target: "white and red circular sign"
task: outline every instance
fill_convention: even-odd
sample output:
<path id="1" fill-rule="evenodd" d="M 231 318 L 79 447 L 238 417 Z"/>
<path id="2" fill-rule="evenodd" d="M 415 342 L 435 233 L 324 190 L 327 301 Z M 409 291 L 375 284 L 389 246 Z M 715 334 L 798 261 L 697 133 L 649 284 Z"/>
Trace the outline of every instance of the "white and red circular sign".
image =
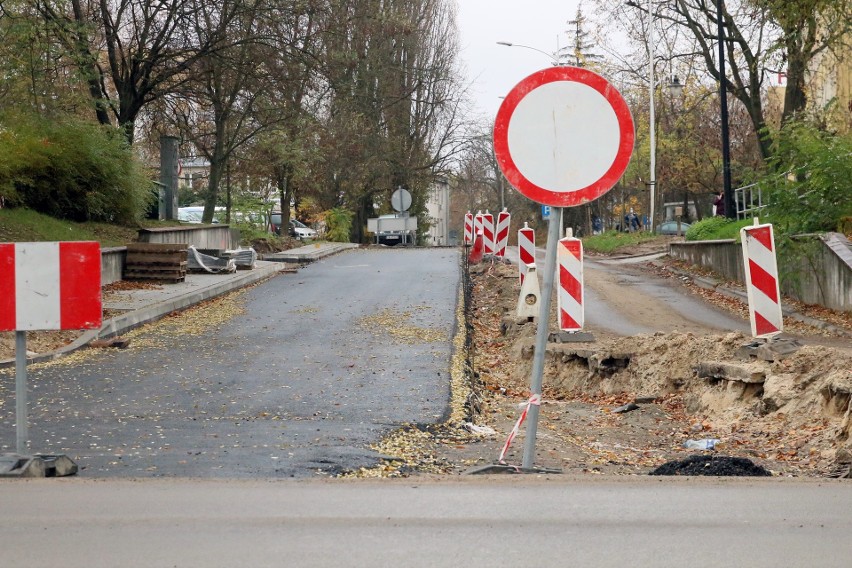
<path id="1" fill-rule="evenodd" d="M 515 86 L 505 98 L 497 114 L 493 134 L 495 156 L 507 180 L 525 196 L 541 204 L 560 207 L 577 206 L 596 199 L 611 189 L 624 173 L 632 155 L 635 135 L 631 113 L 620 93 L 604 77 L 585 69 L 567 66 L 546 68 L 532 74 Z"/>

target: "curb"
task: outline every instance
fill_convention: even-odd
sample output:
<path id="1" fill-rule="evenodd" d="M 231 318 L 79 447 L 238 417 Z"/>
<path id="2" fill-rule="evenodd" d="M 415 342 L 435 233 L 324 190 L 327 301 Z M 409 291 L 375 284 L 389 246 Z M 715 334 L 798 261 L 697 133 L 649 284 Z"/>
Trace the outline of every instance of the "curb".
<path id="1" fill-rule="evenodd" d="M 655 261 L 651 262 L 657 266 L 673 273 L 680 277 L 689 279 L 695 284 L 703 289 L 712 290 L 730 298 L 740 301 L 747 305 L 748 301 L 747 293 L 727 286 L 720 281 L 701 276 L 697 276 L 686 271 L 681 270 Z M 816 328 L 824 330 L 845 337 L 852 337 L 852 333 L 821 320 L 816 319 L 798 312 L 791 308 L 784 305 L 782 299 L 782 314 L 787 317 Z"/>
<path id="2" fill-rule="evenodd" d="M 338 253 L 347 250 L 360 247 L 360 245 L 353 243 L 335 243 L 331 244 L 325 244 L 310 252 L 303 250 L 311 247 L 310 245 L 289 251 L 285 251 L 264 256 L 261 260 L 272 262 L 277 262 L 307 264 Z"/>

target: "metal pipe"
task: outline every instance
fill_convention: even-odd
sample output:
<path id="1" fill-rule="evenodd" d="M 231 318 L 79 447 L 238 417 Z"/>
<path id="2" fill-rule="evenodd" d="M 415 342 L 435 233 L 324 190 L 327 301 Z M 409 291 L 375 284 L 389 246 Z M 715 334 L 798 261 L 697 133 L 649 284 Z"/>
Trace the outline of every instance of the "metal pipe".
<path id="1" fill-rule="evenodd" d="M 531 395 L 536 395 L 540 398 L 542 387 L 542 380 L 546 345 L 549 333 L 551 300 L 556 269 L 556 256 L 562 221 L 563 208 L 554 207 L 550 214 L 548 230 L 548 238 L 546 247 L 544 272 L 541 293 L 541 303 L 535 345 L 531 381 Z M 532 469 L 535 455 L 535 444 L 540 407 L 534 404 L 530 406 L 527 418 L 527 426 L 522 465 L 523 469 Z"/>
<path id="2" fill-rule="evenodd" d="M 28 442 L 27 391 L 27 384 L 26 331 L 16 331 L 16 448 L 17 454 L 24 455 L 28 453 L 27 440 Z"/>
<path id="3" fill-rule="evenodd" d="M 655 218 L 656 202 L 656 144 L 655 121 L 655 75 L 654 64 L 655 54 L 654 50 L 653 17 L 651 0 L 648 0 L 648 42 L 649 64 L 649 128 L 650 160 L 649 186 L 650 194 L 650 230 L 653 234 L 656 228 Z"/>

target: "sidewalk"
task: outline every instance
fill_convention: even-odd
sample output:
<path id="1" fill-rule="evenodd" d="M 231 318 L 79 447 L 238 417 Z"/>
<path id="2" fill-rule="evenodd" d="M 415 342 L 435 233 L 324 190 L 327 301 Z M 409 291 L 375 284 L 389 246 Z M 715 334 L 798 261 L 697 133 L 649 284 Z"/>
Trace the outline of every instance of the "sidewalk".
<path id="1" fill-rule="evenodd" d="M 161 284 L 151 289 L 120 290 L 112 293 L 103 303 L 103 310 L 121 311 L 121 314 L 104 321 L 100 329 L 87 331 L 73 342 L 53 352 L 36 354 L 28 359 L 28 363 L 52 360 L 79 349 L 98 339 L 107 339 L 121 335 L 143 324 L 160 318 L 173 311 L 185 309 L 206 300 L 252 284 L 294 268 L 293 264 L 303 265 L 358 246 L 350 243 L 317 243 L 266 256 L 257 262 L 253 270 L 241 270 L 227 274 L 188 273 L 184 282 Z M 14 366 L 15 358 L 0 362 L 0 368 Z"/>

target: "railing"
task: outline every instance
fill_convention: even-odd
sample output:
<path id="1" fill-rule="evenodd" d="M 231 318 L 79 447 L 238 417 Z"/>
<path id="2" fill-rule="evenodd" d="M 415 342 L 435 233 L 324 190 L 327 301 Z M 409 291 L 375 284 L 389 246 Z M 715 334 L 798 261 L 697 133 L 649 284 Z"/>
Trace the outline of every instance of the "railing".
<path id="1" fill-rule="evenodd" d="M 765 206 L 762 199 L 762 192 L 759 184 L 751 184 L 734 190 L 734 200 L 737 212 L 737 219 L 745 219 L 758 216 L 758 212 Z"/>

